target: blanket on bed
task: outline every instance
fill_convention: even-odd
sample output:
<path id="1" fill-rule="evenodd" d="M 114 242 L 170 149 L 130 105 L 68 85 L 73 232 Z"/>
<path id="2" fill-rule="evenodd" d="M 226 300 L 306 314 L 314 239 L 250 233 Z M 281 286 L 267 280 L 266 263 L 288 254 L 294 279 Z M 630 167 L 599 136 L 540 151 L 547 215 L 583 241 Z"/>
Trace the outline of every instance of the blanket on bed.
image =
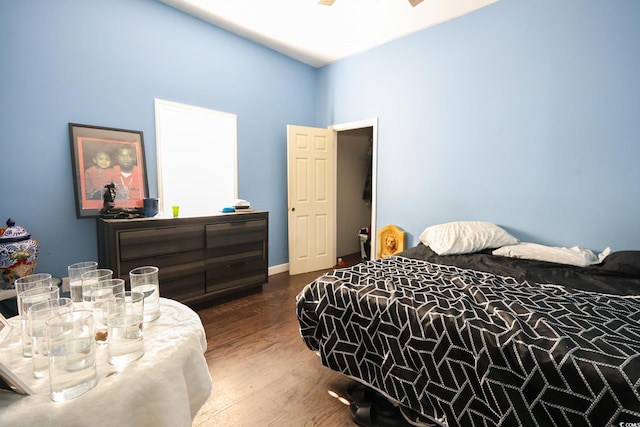
<path id="1" fill-rule="evenodd" d="M 637 296 L 621 296 L 569 289 L 562 286 L 535 284 L 489 273 L 394 256 L 327 273 L 306 286 L 297 297 L 297 312 L 302 338 L 310 349 L 318 352 L 324 365 L 368 384 L 403 405 L 450 426 L 564 425 L 599 426 L 640 421 L 640 301 Z"/>

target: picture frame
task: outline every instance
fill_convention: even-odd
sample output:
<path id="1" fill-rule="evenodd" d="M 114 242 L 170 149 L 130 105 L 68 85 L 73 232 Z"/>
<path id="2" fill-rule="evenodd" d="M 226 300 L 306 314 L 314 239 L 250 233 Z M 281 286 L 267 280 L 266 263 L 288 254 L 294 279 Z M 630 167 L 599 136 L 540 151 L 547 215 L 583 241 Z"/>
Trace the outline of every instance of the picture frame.
<path id="1" fill-rule="evenodd" d="M 5 338 L 9 335 L 12 329 L 11 325 L 4 316 L 0 313 L 0 344 L 2 343 Z"/>
<path id="2" fill-rule="evenodd" d="M 25 382 L 18 376 L 13 372 L 12 372 L 10 368 L 0 361 L 0 390 L 4 390 L 13 392 L 24 395 L 36 395 L 35 391 Z"/>
<path id="3" fill-rule="evenodd" d="M 7 366 L 0 361 L 0 391 L 5 390 L 14 392 L 25 395 L 31 395 L 35 394 L 33 390 Z M 13 328 L 7 319 L 0 313 L 0 345 L 10 334 Z"/>
<path id="4" fill-rule="evenodd" d="M 70 146 L 77 218 L 99 217 L 104 204 L 103 195 L 107 184 L 114 183 L 116 192 L 113 208 L 132 209 L 143 208 L 143 200 L 148 197 L 148 186 L 143 135 L 142 131 L 121 129 L 73 123 L 69 123 Z"/>

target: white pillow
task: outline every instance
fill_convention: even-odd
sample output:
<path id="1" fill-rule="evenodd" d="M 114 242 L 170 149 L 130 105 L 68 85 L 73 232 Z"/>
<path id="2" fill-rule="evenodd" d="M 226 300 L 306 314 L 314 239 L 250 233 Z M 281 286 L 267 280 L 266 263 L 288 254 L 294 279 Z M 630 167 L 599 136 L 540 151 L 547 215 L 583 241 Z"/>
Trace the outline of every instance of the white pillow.
<path id="1" fill-rule="evenodd" d="M 498 226 L 489 222 L 475 221 L 458 221 L 431 226 L 425 229 L 419 238 L 422 243 L 430 248 L 439 255 L 459 254 L 476 252 L 488 248 L 497 248 L 506 245 L 512 245 L 518 243 L 517 239 Z"/>
<path id="2" fill-rule="evenodd" d="M 534 243 L 523 242 L 518 244 L 500 247 L 491 252 L 494 255 L 543 261 L 580 266 L 586 266 L 600 263 L 612 251 L 608 246 L 600 255 L 595 255 L 591 250 L 585 249 L 575 246 L 570 248 L 562 247 L 551 247 Z"/>

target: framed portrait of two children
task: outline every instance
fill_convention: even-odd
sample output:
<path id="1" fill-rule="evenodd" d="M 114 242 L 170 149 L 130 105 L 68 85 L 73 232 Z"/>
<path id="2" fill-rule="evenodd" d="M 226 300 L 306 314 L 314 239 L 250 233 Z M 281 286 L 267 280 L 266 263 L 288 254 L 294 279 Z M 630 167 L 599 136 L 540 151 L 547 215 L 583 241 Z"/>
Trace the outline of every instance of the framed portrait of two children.
<path id="1" fill-rule="evenodd" d="M 69 129 L 77 218 L 98 217 L 103 206 L 103 196 L 106 185 L 114 184 L 115 192 L 114 207 L 129 209 L 142 208 L 144 199 L 148 197 L 148 187 L 143 138 L 142 131 L 128 130 L 69 123 Z"/>

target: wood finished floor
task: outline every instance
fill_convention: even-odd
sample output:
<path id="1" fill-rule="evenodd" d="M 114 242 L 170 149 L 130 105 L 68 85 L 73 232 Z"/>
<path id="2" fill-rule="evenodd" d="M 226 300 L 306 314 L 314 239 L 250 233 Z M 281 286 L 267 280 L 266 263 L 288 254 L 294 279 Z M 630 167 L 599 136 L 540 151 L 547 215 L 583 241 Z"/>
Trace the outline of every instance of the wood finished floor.
<path id="1" fill-rule="evenodd" d="M 208 343 L 205 355 L 213 383 L 213 389 L 210 397 L 194 419 L 193 427 L 221 426 L 225 427 L 298 426 L 355 426 L 348 413 L 348 407 L 328 394 L 330 390 L 344 397 L 346 389 L 352 380 L 321 365 L 319 357 L 307 348 L 300 337 L 295 309 L 295 297 L 305 285 L 320 275 L 323 271 L 291 276 L 287 273 L 272 275 L 262 292 L 197 311 L 204 325 Z M 360 260 L 358 256 L 344 258 L 350 265 Z"/>

